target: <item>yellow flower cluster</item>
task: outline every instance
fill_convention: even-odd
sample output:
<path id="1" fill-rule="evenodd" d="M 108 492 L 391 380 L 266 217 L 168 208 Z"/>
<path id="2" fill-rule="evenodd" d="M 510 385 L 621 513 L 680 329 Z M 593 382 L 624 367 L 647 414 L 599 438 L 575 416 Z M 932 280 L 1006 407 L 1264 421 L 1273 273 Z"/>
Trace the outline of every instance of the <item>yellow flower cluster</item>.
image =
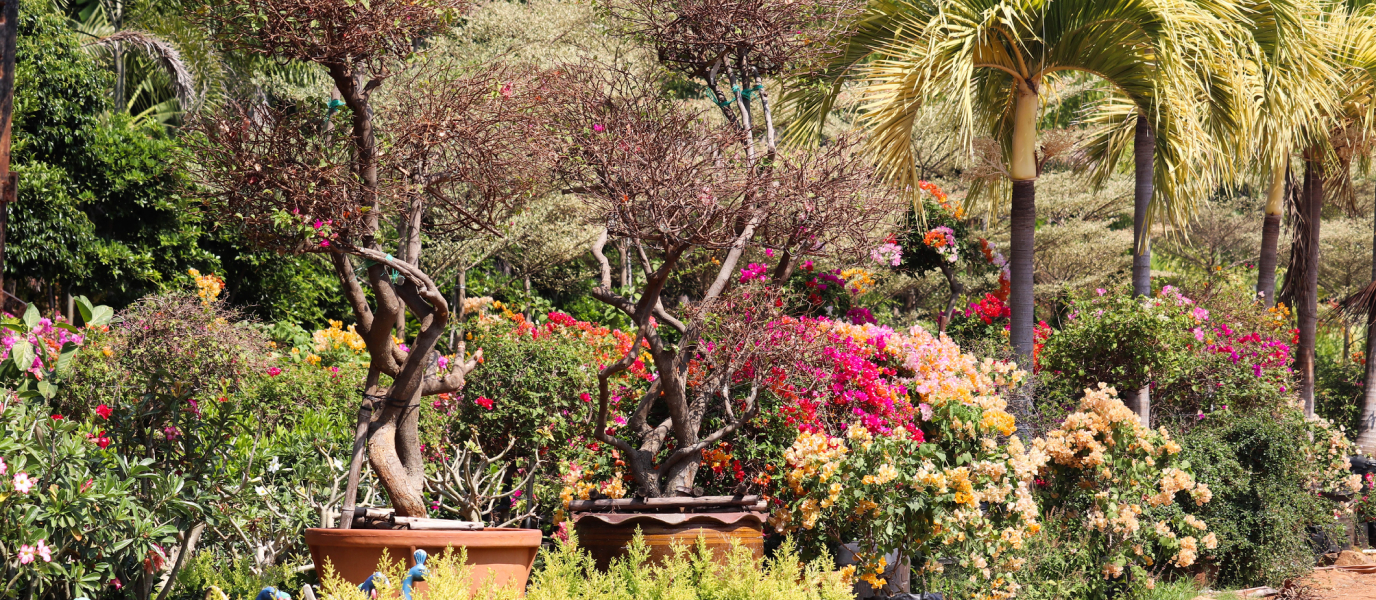
<path id="1" fill-rule="evenodd" d="M 993 431 L 1005 436 L 1011 436 L 1016 430 L 1016 425 L 1014 417 L 1003 410 L 993 409 L 983 411 L 980 427 L 985 431 Z"/>
<path id="2" fill-rule="evenodd" d="M 869 271 L 861 268 L 844 269 L 841 273 L 841 278 L 845 280 L 847 288 L 852 292 L 856 294 L 864 294 L 875 287 L 875 281 Z"/>
<path id="3" fill-rule="evenodd" d="M 356 326 L 351 324 L 344 330 L 342 321 L 330 320 L 330 328 L 315 331 L 312 337 L 316 353 L 325 353 L 346 350 L 355 353 L 361 353 L 367 350 L 363 339 L 355 330 Z"/>
<path id="4" fill-rule="evenodd" d="M 794 493 L 801 495 L 805 493 L 801 483 L 806 479 L 817 478 L 823 484 L 836 473 L 841 461 L 850 452 L 842 440 L 830 438 L 824 434 L 804 432 L 800 434 L 793 444 L 785 453 L 785 461 L 794 467 L 787 476 L 787 482 Z"/>
<path id="5" fill-rule="evenodd" d="M 1121 403 L 1114 388 L 1101 384 L 1088 390 L 1076 411 L 1067 417 L 1060 428 L 1033 442 L 1033 448 L 1049 454 L 1051 477 L 1063 478 L 1066 494 L 1082 494 L 1093 506 L 1085 514 L 1087 524 L 1099 534 L 1091 551 L 1103 557 L 1102 576 L 1111 579 L 1120 577 L 1131 568 L 1151 567 L 1158 560 L 1144 549 L 1144 542 L 1154 536 L 1157 547 L 1175 551 L 1168 561 L 1184 569 L 1197 561 L 1201 542 L 1207 550 L 1217 546 L 1217 537 L 1210 532 L 1203 540 L 1181 534 L 1168 520 L 1157 520 L 1155 509 L 1173 504 L 1178 493 L 1187 491 L 1198 506 L 1213 499 L 1209 486 L 1196 482 L 1189 472 L 1169 465 L 1181 449 L 1164 428 L 1154 432 L 1142 425 L 1136 414 Z M 1208 525 L 1196 516 L 1185 514 L 1177 527 L 1203 532 Z M 1143 517 L 1155 520 L 1150 527 L 1143 527 Z M 1132 502 L 1145 499 L 1145 505 Z"/>
<path id="6" fill-rule="evenodd" d="M 221 278 L 213 274 L 202 275 L 197 269 L 192 268 L 187 271 L 194 280 L 197 287 L 197 293 L 204 305 L 215 301 L 221 293 L 224 287 L 225 283 Z"/>

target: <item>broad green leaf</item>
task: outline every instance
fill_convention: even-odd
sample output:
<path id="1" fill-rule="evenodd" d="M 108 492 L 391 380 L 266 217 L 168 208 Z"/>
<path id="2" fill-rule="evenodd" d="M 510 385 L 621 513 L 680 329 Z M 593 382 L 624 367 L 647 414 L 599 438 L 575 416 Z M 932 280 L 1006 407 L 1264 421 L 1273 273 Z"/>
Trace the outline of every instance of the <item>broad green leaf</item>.
<path id="1" fill-rule="evenodd" d="M 76 297 L 75 301 L 83 323 L 90 323 L 93 317 L 94 311 L 94 307 L 90 301 L 85 295 Z"/>
<path id="2" fill-rule="evenodd" d="M 23 317 L 23 322 L 29 329 L 33 329 L 37 327 L 41 318 L 35 304 L 30 303 Z"/>
<path id="3" fill-rule="evenodd" d="M 92 317 L 86 324 L 90 325 L 101 326 L 109 324 L 113 318 L 114 312 L 111 307 L 104 305 L 94 306 Z"/>
<path id="4" fill-rule="evenodd" d="M 31 343 L 26 339 L 21 339 L 14 344 L 11 349 L 11 356 L 16 366 L 20 371 L 24 371 L 31 367 L 35 357 L 35 352 Z"/>

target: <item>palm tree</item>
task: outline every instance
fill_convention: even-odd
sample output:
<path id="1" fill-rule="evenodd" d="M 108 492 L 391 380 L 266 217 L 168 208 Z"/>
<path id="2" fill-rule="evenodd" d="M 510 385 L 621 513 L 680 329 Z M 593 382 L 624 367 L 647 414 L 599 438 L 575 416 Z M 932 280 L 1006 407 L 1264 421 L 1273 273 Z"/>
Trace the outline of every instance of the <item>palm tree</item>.
<path id="1" fill-rule="evenodd" d="M 1376 4 L 1355 11 L 1347 21 L 1348 26 L 1341 29 L 1344 53 L 1339 60 L 1347 85 L 1342 104 L 1342 121 L 1332 132 L 1330 140 L 1333 144 L 1338 165 L 1338 188 L 1347 193 L 1352 192 L 1348 180 L 1352 160 L 1359 159 L 1369 172 L 1373 146 L 1376 142 Z M 1376 345 L 1376 249 L 1374 249 L 1372 284 L 1342 302 L 1343 310 L 1351 316 L 1364 316 L 1367 320 L 1367 355 L 1363 391 L 1362 409 L 1358 426 L 1357 444 L 1365 454 L 1376 453 L 1376 361 L 1371 358 Z"/>
<path id="2" fill-rule="evenodd" d="M 1254 150 L 1256 173 L 1266 181 L 1267 197 L 1264 212 L 1262 245 L 1259 253 L 1257 289 L 1268 307 L 1275 305 L 1275 274 L 1283 201 L 1287 188 L 1290 156 L 1300 145 L 1299 138 L 1305 125 L 1322 118 L 1325 107 L 1324 99 L 1332 97 L 1326 88 L 1338 75 L 1329 59 L 1325 37 L 1328 32 L 1321 19 L 1323 8 L 1320 0 L 1293 0 L 1274 2 L 1268 0 L 1249 4 L 1246 8 L 1251 16 L 1246 29 L 1249 63 L 1255 66 L 1249 74 L 1254 92 L 1254 116 L 1251 146 Z"/>
<path id="3" fill-rule="evenodd" d="M 1034 185 L 1039 173 L 1036 151 L 1041 94 L 1054 80 L 1077 72 L 1099 77 L 1136 107 L 1159 107 L 1174 99 L 1199 98 L 1201 84 L 1191 64 L 1179 57 L 1210 52 L 1227 44 L 1227 23 L 1215 16 L 1225 10 L 1206 11 L 1188 2 L 1133 0 L 950 0 L 935 2 L 889 0 L 872 4 L 837 60 L 822 75 L 831 78 L 831 87 L 801 89 L 792 99 L 801 116 L 818 121 L 829 110 L 842 77 L 853 72 L 863 81 L 861 122 L 869 128 L 878 163 L 891 180 L 910 189 L 915 187 L 911 127 L 922 103 L 945 94 L 953 98 L 965 144 L 980 135 L 991 135 L 1001 142 L 1011 188 L 1011 342 L 1022 366 L 1030 369 L 1033 347 L 1034 306 L 1032 253 L 1036 214 Z M 1165 127 L 1153 132 L 1157 144 L 1180 147 L 1195 143 L 1178 128 Z M 1177 164 L 1165 169 L 1175 177 L 1188 181 L 1189 164 Z M 973 188 L 972 195 L 994 191 Z"/>
<path id="4" fill-rule="evenodd" d="M 1306 100 L 1319 106 L 1319 117 L 1302 124 L 1296 137 L 1303 147 L 1304 181 L 1293 213 L 1295 225 L 1290 262 L 1280 296 L 1293 300 L 1299 332 L 1295 357 L 1296 369 L 1300 374 L 1300 397 L 1309 416 L 1314 414 L 1315 369 L 1318 311 L 1318 271 L 1321 212 L 1326 196 L 1346 188 L 1352 157 L 1370 138 L 1373 123 L 1372 76 L 1376 71 L 1376 17 L 1371 6 L 1355 9 L 1345 6 L 1335 6 L 1321 17 L 1326 33 L 1327 57 L 1337 74 L 1316 92 L 1320 94 Z"/>

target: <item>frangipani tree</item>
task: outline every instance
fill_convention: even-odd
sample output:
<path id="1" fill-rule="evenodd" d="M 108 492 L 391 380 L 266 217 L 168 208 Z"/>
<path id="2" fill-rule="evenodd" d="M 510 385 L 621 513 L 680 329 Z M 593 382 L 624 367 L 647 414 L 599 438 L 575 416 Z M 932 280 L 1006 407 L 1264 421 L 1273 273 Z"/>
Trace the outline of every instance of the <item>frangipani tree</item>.
<path id="1" fill-rule="evenodd" d="M 1044 89 L 1055 79 L 1073 71 L 1100 77 L 1134 107 L 1159 107 L 1168 87 L 1180 88 L 1173 94 L 1182 99 L 1198 99 L 1198 71 L 1180 56 L 1223 46 L 1224 30 L 1217 16 L 1222 10 L 1206 11 L 1191 3 L 1136 0 L 1025 0 L 954 0 L 942 2 L 888 1 L 872 3 L 843 53 L 826 75 L 834 76 L 833 85 L 802 90 L 794 99 L 803 116 L 823 117 L 840 88 L 841 77 L 854 76 L 861 80 L 861 123 L 868 128 L 879 166 L 892 182 L 914 190 L 911 131 L 919 106 L 939 96 L 953 97 L 965 143 L 987 134 L 1000 141 L 1011 186 L 1011 343 L 1022 364 L 1030 369 L 1033 346 L 1033 238 L 1036 218 L 1035 183 L 1040 171 L 1037 155 L 1038 118 Z M 1154 132 L 1157 145 L 1186 144 L 1185 131 L 1163 127 Z M 1179 133 L 1180 140 L 1163 139 Z"/>
<path id="2" fill-rule="evenodd" d="M 375 0 L 367 4 L 346 0 L 237 0 L 210 8 L 201 17 L 225 45 L 276 60 L 314 64 L 328 73 L 345 105 L 337 112 L 321 106 L 278 106 L 253 112 L 236 103 L 195 123 L 191 159 L 212 206 L 256 243 L 287 253 L 322 253 L 331 260 L 371 357 L 342 524 L 348 528 L 363 448 L 399 516 L 424 516 L 424 471 L 417 430 L 421 397 L 460 390 L 482 351 L 467 356 L 461 344 L 453 363 L 433 351 L 452 315 L 438 285 L 420 267 L 423 235 L 464 237 L 480 232 L 496 232 L 544 188 L 546 131 L 533 108 L 542 97 L 539 74 L 496 64 L 468 77 L 429 66 L 426 56 L 415 53 L 416 41 L 443 31 L 464 7 L 459 0 Z M 406 346 L 392 336 L 408 310 L 419 323 L 419 334 Z"/>

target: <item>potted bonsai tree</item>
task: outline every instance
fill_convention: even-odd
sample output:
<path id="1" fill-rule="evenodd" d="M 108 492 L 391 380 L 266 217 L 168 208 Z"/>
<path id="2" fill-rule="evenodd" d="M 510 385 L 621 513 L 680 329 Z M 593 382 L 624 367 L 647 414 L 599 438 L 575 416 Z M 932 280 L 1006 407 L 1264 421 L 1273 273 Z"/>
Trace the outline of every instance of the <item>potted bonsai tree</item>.
<path id="1" fill-rule="evenodd" d="M 447 546 L 468 547 L 468 560 L 493 566 L 499 580 L 523 585 L 541 538 L 537 530 L 462 531 L 465 526 L 426 520 L 425 474 L 417 428 L 422 397 L 458 391 L 481 359 L 481 350 L 469 356 L 460 340 L 451 359 L 435 350 L 454 313 L 432 278 L 420 268 L 423 239 L 461 238 L 480 231 L 499 235 L 514 214 L 543 189 L 542 140 L 545 129 L 532 109 L 540 82 L 538 73 L 495 64 L 469 75 L 458 75 L 416 50 L 427 36 L 442 33 L 463 10 L 462 0 L 276 0 L 235 0 L 207 7 L 199 16 L 222 45 L 269 60 L 302 64 L 325 71 L 340 101 L 311 104 L 255 98 L 229 102 L 192 123 L 192 166 L 212 208 L 255 243 L 287 253 L 317 253 L 330 259 L 370 357 L 339 530 L 311 529 L 306 536 L 319 567 L 327 558 L 343 576 L 358 583 L 371 574 L 384 547 L 394 556 L 411 556 L 417 547 L 439 552 Z M 371 519 L 353 506 L 364 452 L 395 510 L 385 519 Z M 405 339 L 407 311 L 420 327 L 414 338 Z M 356 524 L 380 523 L 390 529 L 347 531 Z M 496 554 L 477 557 L 484 547 Z"/>
<path id="2" fill-rule="evenodd" d="M 663 2 L 637 1 L 612 5 L 612 14 L 653 44 L 664 66 L 701 81 L 708 103 L 704 111 L 665 96 L 666 83 L 597 64 L 566 68 L 552 111 L 566 145 L 555 173 L 567 191 L 580 195 L 603 231 L 591 248 L 601 271 L 592 296 L 628 316 L 637 338 L 622 358 L 601 368 L 593 436 L 625 464 L 633 485 L 632 498 L 593 498 L 569 502 L 580 540 L 603 566 L 624 548 L 638 526 L 655 547 L 669 545 L 660 536 L 691 541 L 705 530 L 727 532 L 708 541 L 735 537 L 761 550 L 761 505 L 758 497 L 702 497 L 694 482 L 705 449 L 729 438 L 757 414 L 759 396 L 805 344 L 813 343 L 805 322 L 781 318 L 787 303 L 781 284 L 809 255 L 862 256 L 881 241 L 903 206 L 898 194 L 884 193 L 852 144 L 840 141 L 820 149 L 782 150 L 765 79 L 807 66 L 821 50 L 809 41 L 823 39 L 849 16 L 840 2 L 800 3 L 766 0 L 724 5 L 704 0 Z M 614 289 L 611 262 L 603 251 L 610 242 L 625 249 L 639 272 L 638 285 Z M 647 391 L 623 404 L 612 380 L 632 366 L 654 371 Z M 624 412 L 625 427 L 608 429 L 614 411 Z M 763 251 L 775 264 L 748 263 Z"/>

